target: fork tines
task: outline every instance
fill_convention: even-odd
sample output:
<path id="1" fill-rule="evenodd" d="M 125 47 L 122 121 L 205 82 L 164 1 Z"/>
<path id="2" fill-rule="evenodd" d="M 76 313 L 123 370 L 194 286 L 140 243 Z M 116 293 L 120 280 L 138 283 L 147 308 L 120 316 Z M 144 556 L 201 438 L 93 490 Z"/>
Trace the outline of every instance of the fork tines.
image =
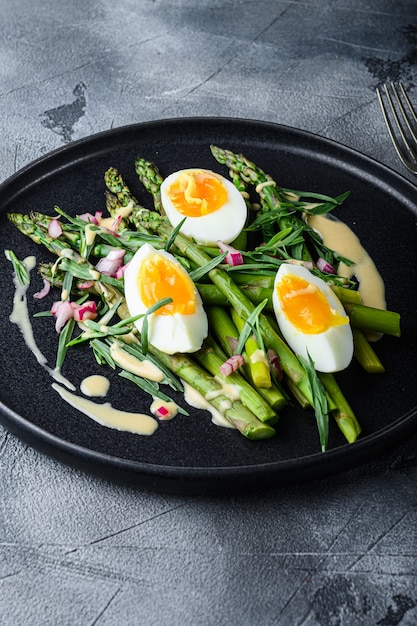
<path id="1" fill-rule="evenodd" d="M 396 151 L 401 161 L 412 173 L 417 174 L 417 115 L 401 82 L 396 85 L 392 81 L 389 85 L 385 84 L 377 88 L 377 96 L 390 137 Z"/>

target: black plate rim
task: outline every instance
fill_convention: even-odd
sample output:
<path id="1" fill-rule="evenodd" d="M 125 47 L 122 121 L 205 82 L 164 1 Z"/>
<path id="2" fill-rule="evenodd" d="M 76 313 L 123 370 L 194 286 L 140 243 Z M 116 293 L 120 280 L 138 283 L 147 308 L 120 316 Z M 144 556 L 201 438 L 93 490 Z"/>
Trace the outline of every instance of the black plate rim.
<path id="1" fill-rule="evenodd" d="M 66 156 L 79 151 L 84 147 L 91 144 L 105 142 L 109 138 L 141 128 L 145 129 L 165 125 L 177 125 L 186 127 L 190 124 L 235 124 L 243 127 L 254 125 L 275 131 L 279 130 L 291 134 L 295 137 L 317 142 L 327 146 L 330 152 L 335 150 L 343 152 L 354 160 L 359 160 L 366 164 L 370 171 L 374 169 L 385 174 L 402 186 L 409 186 L 411 193 L 417 193 L 417 184 L 409 180 L 387 165 L 360 151 L 340 142 L 310 131 L 287 125 L 278 123 L 247 118 L 200 116 L 187 117 L 164 118 L 129 124 L 116 127 L 94 133 L 53 149 L 45 154 L 24 165 L 16 172 L 0 183 L 0 194 L 4 193 L 7 189 L 26 176 L 36 172 L 51 161 L 64 157 L 66 166 Z M 49 175 L 52 170 L 47 170 L 44 174 Z M 23 190 L 19 187 L 18 194 Z"/>
<path id="2" fill-rule="evenodd" d="M 397 445 L 416 430 L 417 408 L 411 409 L 408 413 L 374 434 L 364 436 L 354 444 L 347 444 L 323 453 L 319 452 L 276 463 L 257 464 L 252 466 L 219 466 L 206 468 L 171 466 L 143 463 L 95 451 L 62 439 L 32 423 L 27 421 L 0 402 L 1 423 L 13 434 L 36 449 L 67 465 L 87 471 L 108 480 L 136 485 L 142 488 L 170 493 L 186 495 L 221 495 L 231 492 L 251 491 L 255 488 L 260 490 L 300 483 L 300 479 L 306 482 L 327 477 L 330 470 L 334 474 L 339 474 L 370 460 L 370 447 L 374 450 L 372 457 L 383 453 Z M 259 481 L 267 476 L 272 479 L 271 483 L 262 485 Z M 351 454 L 351 445 L 355 445 L 355 455 Z M 401 424 L 401 432 L 397 429 Z M 310 477 L 305 475 L 311 471 Z"/>
<path id="3" fill-rule="evenodd" d="M 273 486 L 298 482 L 301 476 L 304 481 L 306 470 L 311 470 L 311 479 L 326 477 L 330 466 L 337 473 L 354 466 L 348 461 L 352 446 L 347 444 L 323 453 L 316 453 L 274 463 L 240 466 L 212 467 L 206 468 L 169 466 L 144 463 L 95 451 L 60 438 L 21 417 L 0 402 L 0 422 L 11 432 L 34 447 L 72 466 L 87 470 L 113 480 L 129 481 L 146 488 L 184 494 L 201 493 L 221 493 L 231 490 L 236 491 L 259 487 L 259 478 L 267 476 L 273 478 Z M 27 164 L 0 184 L 0 195 L 9 194 L 7 202 L 33 182 L 50 173 L 75 162 L 73 155 L 83 158 L 83 149 L 92 145 L 105 148 L 102 144 L 122 134 L 144 128 L 174 125 L 234 124 L 242 127 L 255 125 L 292 134 L 298 138 L 316 142 L 351 159 L 353 169 L 365 164 L 369 173 L 376 173 L 380 181 L 382 174 L 389 179 L 390 187 L 400 185 L 403 190 L 408 189 L 410 196 L 417 193 L 417 186 L 386 165 L 346 145 L 311 132 L 277 123 L 243 118 L 215 117 L 182 117 L 177 118 L 165 118 L 126 125 L 92 134 L 55 149 Z M 364 462 L 401 442 L 417 428 L 417 406 L 384 428 L 361 438 L 353 445 L 355 449 L 355 464 Z M 291 480 L 282 477 L 290 469 L 295 470 Z"/>

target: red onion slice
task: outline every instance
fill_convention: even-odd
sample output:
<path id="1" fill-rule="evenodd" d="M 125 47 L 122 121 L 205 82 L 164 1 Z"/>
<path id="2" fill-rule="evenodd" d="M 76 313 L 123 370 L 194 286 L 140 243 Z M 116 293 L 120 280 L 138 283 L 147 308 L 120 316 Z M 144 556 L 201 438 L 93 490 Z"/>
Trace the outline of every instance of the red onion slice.
<path id="1" fill-rule="evenodd" d="M 321 257 L 317 259 L 316 265 L 319 270 L 323 272 L 332 274 L 336 274 L 336 271 L 334 267 L 323 258 Z"/>
<path id="2" fill-rule="evenodd" d="M 223 363 L 220 368 L 220 373 L 225 376 L 228 376 L 235 371 L 240 367 L 244 365 L 244 360 L 243 355 L 237 354 L 232 356 Z"/>
<path id="3" fill-rule="evenodd" d="M 48 233 L 51 238 L 56 239 L 61 235 L 63 231 L 58 219 L 57 218 L 53 218 L 50 222 L 48 226 Z"/>
<path id="4" fill-rule="evenodd" d="M 218 239 L 217 244 L 220 250 L 227 253 L 225 259 L 226 263 L 232 266 L 240 265 L 244 263 L 242 253 L 238 250 L 231 246 L 219 240 Z"/>
<path id="5" fill-rule="evenodd" d="M 44 285 L 42 289 L 32 296 L 36 299 L 42 299 L 48 295 L 50 291 L 51 287 L 50 283 L 47 279 L 43 279 L 43 285 Z"/>
<path id="6" fill-rule="evenodd" d="M 96 265 L 96 269 L 102 274 L 109 276 L 114 277 L 123 264 L 123 260 L 126 251 L 121 249 L 114 249 L 109 252 L 107 256 L 100 259 Z"/>

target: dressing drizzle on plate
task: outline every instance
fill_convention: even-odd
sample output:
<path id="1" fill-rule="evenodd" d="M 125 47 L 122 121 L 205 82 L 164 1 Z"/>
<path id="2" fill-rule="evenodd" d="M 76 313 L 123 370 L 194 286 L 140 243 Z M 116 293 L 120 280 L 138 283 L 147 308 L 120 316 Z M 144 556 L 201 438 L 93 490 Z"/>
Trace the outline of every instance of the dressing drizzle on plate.
<path id="1" fill-rule="evenodd" d="M 324 245 L 333 250 L 340 255 L 354 262 L 349 266 L 344 263 L 340 263 L 337 269 L 338 274 L 350 279 L 355 275 L 360 283 L 358 289 L 364 305 L 380 309 L 386 309 L 385 290 L 384 282 L 374 262 L 363 246 L 355 233 L 344 223 L 333 218 L 320 215 L 310 215 L 307 219 L 308 223 L 322 238 Z"/>

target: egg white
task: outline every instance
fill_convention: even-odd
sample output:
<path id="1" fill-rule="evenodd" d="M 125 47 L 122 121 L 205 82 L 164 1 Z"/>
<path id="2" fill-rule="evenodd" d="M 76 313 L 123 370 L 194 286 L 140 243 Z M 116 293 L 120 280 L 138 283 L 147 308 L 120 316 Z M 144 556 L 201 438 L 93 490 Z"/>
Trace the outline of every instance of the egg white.
<path id="1" fill-rule="evenodd" d="M 220 180 L 227 193 L 227 200 L 218 210 L 200 217 L 187 217 L 181 229 L 183 234 L 204 245 L 215 245 L 218 240 L 227 243 L 233 242 L 244 228 L 247 216 L 247 208 L 243 196 L 231 181 L 212 171 L 199 168 L 190 168 L 173 172 L 163 182 L 160 189 L 162 205 L 171 224 L 175 227 L 184 219 L 184 215 L 179 212 L 173 204 L 168 193 L 170 187 L 182 173 L 190 173 L 207 172 Z"/>
<path id="2" fill-rule="evenodd" d="M 148 340 L 154 347 L 167 354 L 196 352 L 200 348 L 208 333 L 208 320 L 202 304 L 201 298 L 195 286 L 196 308 L 194 314 L 186 315 L 177 312 L 170 315 L 157 315 L 153 313 L 148 316 Z M 163 250 L 157 250 L 150 244 L 146 243 L 136 252 L 126 269 L 124 277 L 126 303 L 131 317 L 147 312 L 148 308 L 141 299 L 137 286 L 137 279 L 141 266 L 145 259 L 155 255 L 162 255 L 186 274 L 186 272 L 174 256 Z M 143 317 L 134 323 L 140 332 L 143 325 Z"/>
<path id="3" fill-rule="evenodd" d="M 329 285 L 302 266 L 287 264 L 281 264 L 275 279 L 273 294 L 273 307 L 279 327 L 284 338 L 294 352 L 306 359 L 310 356 L 314 363 L 315 369 L 320 372 L 334 372 L 343 370 L 350 364 L 353 354 L 353 337 L 351 328 L 349 323 L 330 327 L 326 331 L 315 334 L 304 333 L 295 327 L 282 309 L 280 299 L 277 292 L 277 287 L 284 275 L 293 275 L 301 277 L 319 288 L 326 298 L 331 308 L 342 316 L 346 315 L 343 306 Z"/>

